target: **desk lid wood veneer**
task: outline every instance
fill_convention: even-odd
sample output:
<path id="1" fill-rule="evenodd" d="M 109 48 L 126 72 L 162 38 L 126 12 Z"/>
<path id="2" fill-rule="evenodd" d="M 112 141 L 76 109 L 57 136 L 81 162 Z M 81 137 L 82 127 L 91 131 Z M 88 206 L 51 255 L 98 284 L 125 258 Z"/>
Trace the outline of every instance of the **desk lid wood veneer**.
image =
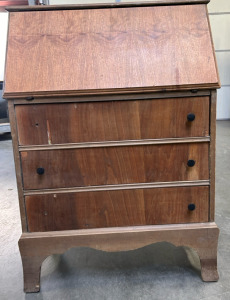
<path id="1" fill-rule="evenodd" d="M 219 82 L 207 13 L 206 5 L 207 1 L 198 0 L 179 1 L 152 1 L 152 3 L 137 3 L 98 5 L 54 6 L 9 8 L 10 14 L 5 80 L 4 97 L 8 98 L 32 96 L 59 96 L 106 93 L 145 92 L 175 90 L 183 90 L 197 88 L 207 89 L 219 87 Z"/>

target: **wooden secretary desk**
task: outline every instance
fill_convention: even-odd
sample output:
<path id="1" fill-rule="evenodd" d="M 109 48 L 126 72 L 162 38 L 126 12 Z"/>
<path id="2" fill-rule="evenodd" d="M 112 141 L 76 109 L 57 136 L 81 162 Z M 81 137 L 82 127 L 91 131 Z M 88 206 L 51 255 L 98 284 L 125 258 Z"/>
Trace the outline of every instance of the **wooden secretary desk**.
<path id="1" fill-rule="evenodd" d="M 23 233 L 19 241 L 24 273 L 25 292 L 39 292 L 41 264 L 48 255 L 63 252 L 72 247 L 85 246 L 108 251 L 116 251 L 136 249 L 152 243 L 166 241 L 178 246 L 188 246 L 196 250 L 201 260 L 201 275 L 204 281 L 218 281 L 217 264 L 217 247 L 219 230 L 214 221 L 215 167 L 215 117 L 216 89 L 220 86 L 210 31 L 207 9 L 207 0 L 156 0 L 151 2 L 66 6 L 39 6 L 10 9 L 4 97 L 8 99 L 13 141 L 19 199 Z"/>

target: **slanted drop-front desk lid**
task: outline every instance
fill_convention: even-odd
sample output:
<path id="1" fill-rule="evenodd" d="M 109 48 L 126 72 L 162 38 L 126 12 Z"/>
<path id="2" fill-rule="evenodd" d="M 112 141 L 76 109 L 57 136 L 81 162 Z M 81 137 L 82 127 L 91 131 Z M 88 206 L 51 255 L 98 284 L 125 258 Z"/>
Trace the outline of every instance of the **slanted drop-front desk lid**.
<path id="1" fill-rule="evenodd" d="M 146 6 L 134 4 L 116 6 L 112 5 L 92 9 L 85 6 L 54 7 L 50 6 L 16 9 L 9 9 L 10 13 L 4 94 L 5 98 L 36 96 L 58 96 L 106 93 L 146 92 L 193 89 L 194 88 L 219 88 L 219 82 L 207 13 L 206 5 L 207 1 L 186 1 L 178 5 L 177 1 L 172 1 L 171 5 L 159 5 L 164 1 L 153 1 Z"/>

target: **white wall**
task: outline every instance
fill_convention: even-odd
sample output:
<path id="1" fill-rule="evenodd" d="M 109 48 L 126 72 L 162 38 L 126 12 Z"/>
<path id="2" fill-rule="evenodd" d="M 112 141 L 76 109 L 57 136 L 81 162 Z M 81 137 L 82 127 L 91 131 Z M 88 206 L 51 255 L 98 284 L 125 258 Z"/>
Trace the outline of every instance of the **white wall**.
<path id="1" fill-rule="evenodd" d="M 4 73 L 5 58 L 6 42 L 7 37 L 8 19 L 8 13 L 6 12 L 0 12 L 0 81 L 3 81 Z"/>
<path id="2" fill-rule="evenodd" d="M 230 0 L 212 0 L 208 5 L 211 26 L 215 49 L 219 72 L 222 89 L 218 90 L 217 99 L 217 119 L 230 119 Z"/>

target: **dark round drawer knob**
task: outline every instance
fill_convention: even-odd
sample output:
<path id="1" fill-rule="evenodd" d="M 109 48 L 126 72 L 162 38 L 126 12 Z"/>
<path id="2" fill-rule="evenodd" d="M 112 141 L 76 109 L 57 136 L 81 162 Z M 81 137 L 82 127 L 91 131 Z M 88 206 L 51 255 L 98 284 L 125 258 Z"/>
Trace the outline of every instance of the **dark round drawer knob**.
<path id="1" fill-rule="evenodd" d="M 193 167 L 195 165 L 195 161 L 193 160 L 188 160 L 187 165 L 189 167 Z"/>
<path id="2" fill-rule="evenodd" d="M 187 116 L 187 120 L 191 122 L 195 120 L 195 114 L 193 113 L 189 113 Z"/>
<path id="3" fill-rule="evenodd" d="M 30 101 L 34 100 L 34 97 L 31 96 L 29 97 L 24 98 L 28 101 Z"/>
<path id="4" fill-rule="evenodd" d="M 38 168 L 37 169 L 37 174 L 42 175 L 43 175 L 45 171 L 44 168 L 40 167 Z"/>
<path id="5" fill-rule="evenodd" d="M 189 212 L 190 211 L 194 211 L 196 207 L 195 204 L 189 204 L 188 207 Z"/>

